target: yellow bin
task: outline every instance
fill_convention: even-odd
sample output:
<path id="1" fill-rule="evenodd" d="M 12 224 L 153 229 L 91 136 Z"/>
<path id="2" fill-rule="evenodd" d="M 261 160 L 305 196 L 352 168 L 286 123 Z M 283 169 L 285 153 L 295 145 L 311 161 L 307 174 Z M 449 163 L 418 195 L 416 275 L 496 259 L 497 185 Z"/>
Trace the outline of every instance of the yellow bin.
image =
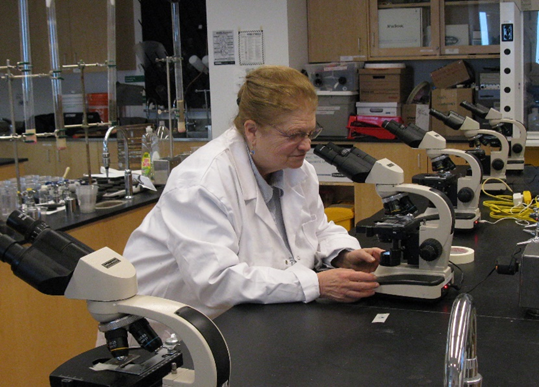
<path id="1" fill-rule="evenodd" d="M 343 227 L 348 231 L 352 230 L 353 225 L 354 211 L 352 206 L 348 207 L 337 205 L 335 206 L 330 206 L 325 208 L 325 213 L 329 221 L 333 221 L 334 223 Z"/>

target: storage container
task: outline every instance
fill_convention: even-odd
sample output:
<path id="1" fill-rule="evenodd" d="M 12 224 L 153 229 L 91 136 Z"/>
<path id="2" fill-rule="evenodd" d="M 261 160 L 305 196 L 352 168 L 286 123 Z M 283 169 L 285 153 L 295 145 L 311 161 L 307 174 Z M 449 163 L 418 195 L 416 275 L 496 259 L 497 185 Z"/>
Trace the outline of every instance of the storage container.
<path id="1" fill-rule="evenodd" d="M 362 66 L 362 62 L 344 62 L 340 63 L 336 62 L 334 63 L 310 64 L 305 65 L 306 71 L 311 82 L 317 90 L 324 91 L 358 91 L 358 69 Z"/>
<path id="2" fill-rule="evenodd" d="M 357 91 L 317 91 L 319 101 L 316 116 L 317 121 L 324 129 L 319 138 L 346 138 L 348 134 L 347 125 L 349 116 L 355 113 L 355 107 L 358 97 Z"/>
<path id="3" fill-rule="evenodd" d="M 401 116 L 401 104 L 396 102 L 356 102 L 356 109 L 357 115 L 370 116 Z"/>
<path id="4" fill-rule="evenodd" d="M 349 232 L 353 227 L 354 213 L 353 206 L 332 205 L 324 209 L 326 215 L 329 221 L 333 221 L 334 223 L 343 227 Z"/>

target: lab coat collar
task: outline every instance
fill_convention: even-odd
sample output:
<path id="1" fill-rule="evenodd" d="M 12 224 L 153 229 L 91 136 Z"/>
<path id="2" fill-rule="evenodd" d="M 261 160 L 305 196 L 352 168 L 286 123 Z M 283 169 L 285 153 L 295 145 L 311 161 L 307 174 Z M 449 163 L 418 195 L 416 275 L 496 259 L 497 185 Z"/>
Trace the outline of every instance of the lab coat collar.
<path id="1" fill-rule="evenodd" d="M 244 197 L 244 200 L 248 201 L 256 198 L 258 193 L 258 186 L 250 164 L 249 156 L 246 150 L 247 146 L 245 140 L 233 126 L 224 133 L 230 142 L 229 148 L 234 156 L 234 160 L 238 171 Z M 283 179 L 285 183 L 283 187 L 282 187 L 285 192 L 288 190 L 294 190 L 296 186 L 306 179 L 307 175 L 303 167 L 295 169 L 287 169 L 283 170 Z"/>

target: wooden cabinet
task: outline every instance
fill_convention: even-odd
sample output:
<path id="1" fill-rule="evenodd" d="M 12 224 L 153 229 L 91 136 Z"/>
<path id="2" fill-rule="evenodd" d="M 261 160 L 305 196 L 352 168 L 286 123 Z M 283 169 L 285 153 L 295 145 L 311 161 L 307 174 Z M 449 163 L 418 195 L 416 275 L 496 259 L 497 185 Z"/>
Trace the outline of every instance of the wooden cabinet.
<path id="1" fill-rule="evenodd" d="M 479 0 L 477 1 L 442 1 L 442 5 L 440 8 L 440 16 L 441 54 L 449 56 L 467 54 L 475 55 L 480 54 L 499 54 L 500 50 L 500 0 Z"/>
<path id="2" fill-rule="evenodd" d="M 81 60 L 87 63 L 104 63 L 107 59 L 107 0 L 55 0 L 56 11 L 59 58 L 61 65 L 74 64 Z M 50 56 L 49 52 L 46 2 L 41 0 L 28 0 L 31 55 L 32 59 L 33 73 L 48 73 L 50 69 Z M 133 2 L 128 0 L 116 0 L 116 11 L 117 69 L 122 70 L 133 70 L 136 66 L 136 60 L 134 50 L 134 39 Z M 19 17 L 7 17 L 2 32 L 3 40 L 0 52 L 0 65 L 5 65 L 7 58 L 13 66 L 20 61 L 20 56 Z M 0 3 L 0 12 L 5 15 L 18 15 L 18 0 L 7 0 Z M 89 67 L 84 71 L 106 71 L 106 67 L 93 68 Z"/>
<path id="3" fill-rule="evenodd" d="M 471 1 L 449 0 L 416 0 L 408 1 L 400 0 L 389 2 L 382 0 L 340 0 L 336 1 L 308 0 L 309 63 L 319 62 L 417 59 L 489 58 L 493 55 L 499 55 L 500 27 L 500 0 L 475 0 Z"/>
<path id="4" fill-rule="evenodd" d="M 332 62 L 344 60 L 363 61 L 367 59 L 368 39 L 368 0 L 308 0 L 307 4 L 308 10 L 309 62 L 313 63 L 320 62 Z"/>
<path id="5" fill-rule="evenodd" d="M 440 4 L 439 0 L 410 2 L 406 1 L 390 2 L 379 0 L 370 0 L 370 57 L 398 57 L 431 56 L 439 55 L 439 33 L 438 22 Z"/>
<path id="6" fill-rule="evenodd" d="M 86 145 L 84 141 L 69 141 L 67 145 L 67 149 L 61 150 L 56 150 L 56 143 L 54 139 L 40 140 L 36 143 L 18 143 L 18 153 L 19 157 L 29 159 L 25 165 L 25 174 L 48 176 L 63 176 L 68 166 L 70 169 L 67 177 L 72 179 L 81 177 L 88 172 L 87 156 Z M 99 142 L 93 141 L 89 143 L 91 166 L 92 173 L 99 173 L 99 168 L 101 164 L 101 153 L 102 147 Z M 10 142 L 0 142 L 0 154 L 8 156 L 13 155 L 13 144 Z"/>

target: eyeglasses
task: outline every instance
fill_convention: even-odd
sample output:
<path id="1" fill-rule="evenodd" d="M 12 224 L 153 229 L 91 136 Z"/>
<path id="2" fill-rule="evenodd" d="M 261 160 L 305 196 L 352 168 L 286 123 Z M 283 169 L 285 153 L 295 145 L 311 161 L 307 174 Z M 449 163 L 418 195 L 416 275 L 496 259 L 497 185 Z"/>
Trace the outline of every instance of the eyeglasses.
<path id="1" fill-rule="evenodd" d="M 309 132 L 299 131 L 291 133 L 287 133 L 273 125 L 269 125 L 282 135 L 282 136 L 287 138 L 289 142 L 299 143 L 303 141 L 304 139 L 308 138 L 309 140 L 313 140 L 319 136 L 323 129 L 323 127 L 316 123 L 316 128 Z"/>

